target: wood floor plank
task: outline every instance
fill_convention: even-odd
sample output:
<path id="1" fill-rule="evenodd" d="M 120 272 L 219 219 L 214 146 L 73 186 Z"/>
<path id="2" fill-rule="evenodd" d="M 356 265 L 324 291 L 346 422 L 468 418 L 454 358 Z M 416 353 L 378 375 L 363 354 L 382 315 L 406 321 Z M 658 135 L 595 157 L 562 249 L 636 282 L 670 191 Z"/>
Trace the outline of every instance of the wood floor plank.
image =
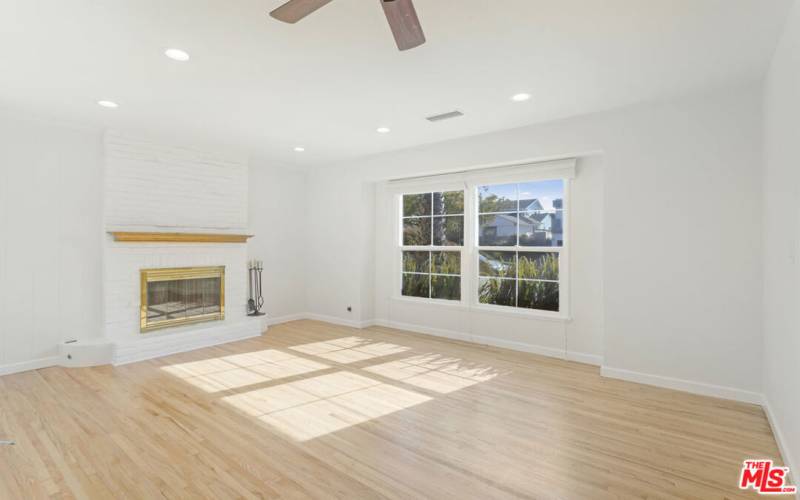
<path id="1" fill-rule="evenodd" d="M 603 378 L 596 367 L 528 354 L 423 336 L 378 326 L 362 330 L 312 321 L 299 321 L 273 327 L 265 336 L 119 367 L 53 368 L 0 377 L 0 435 L 15 439 L 17 445 L 0 447 L 0 498 L 456 498 L 658 498 L 671 499 L 752 498 L 754 494 L 737 490 L 740 463 L 748 457 L 782 460 L 761 407 Z"/>

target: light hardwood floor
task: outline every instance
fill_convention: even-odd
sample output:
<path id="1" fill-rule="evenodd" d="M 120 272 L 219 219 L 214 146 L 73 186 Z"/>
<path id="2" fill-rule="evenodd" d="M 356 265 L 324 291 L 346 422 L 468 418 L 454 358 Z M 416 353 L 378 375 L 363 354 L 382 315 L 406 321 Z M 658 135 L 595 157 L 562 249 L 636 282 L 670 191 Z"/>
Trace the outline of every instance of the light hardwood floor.
<path id="1" fill-rule="evenodd" d="M 735 486 L 743 458 L 780 458 L 763 411 L 755 406 L 601 378 L 596 367 L 504 350 L 444 340 L 378 327 L 361 330 L 310 321 L 299 321 L 274 327 L 260 338 L 124 366 L 80 369 L 49 368 L 0 378 L 0 436 L 16 439 L 16 446 L 0 446 L 0 498 L 348 498 L 688 498 L 702 499 L 752 497 Z"/>

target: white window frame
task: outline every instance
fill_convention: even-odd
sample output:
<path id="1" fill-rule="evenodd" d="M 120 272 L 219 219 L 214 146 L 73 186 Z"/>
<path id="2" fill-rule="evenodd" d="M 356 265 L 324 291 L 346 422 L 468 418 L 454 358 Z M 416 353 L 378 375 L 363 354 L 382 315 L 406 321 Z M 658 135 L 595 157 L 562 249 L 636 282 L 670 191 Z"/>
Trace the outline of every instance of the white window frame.
<path id="1" fill-rule="evenodd" d="M 570 252 L 572 242 L 571 223 L 572 217 L 571 182 L 575 175 L 575 158 L 497 168 L 474 170 L 433 177 L 399 181 L 390 190 L 394 197 L 394 267 L 393 300 L 424 304 L 454 306 L 482 312 L 559 321 L 565 321 L 571 319 L 570 269 L 571 265 Z M 540 252 L 559 254 L 559 312 L 480 303 L 478 295 L 479 286 L 479 223 L 478 186 L 534 182 L 547 180 L 562 180 L 564 184 L 563 215 L 563 243 L 562 247 L 518 246 L 480 247 L 484 251 Z M 447 247 L 435 246 L 425 247 L 403 246 L 402 233 L 403 208 L 402 199 L 403 194 L 416 194 L 464 190 L 464 245 L 460 247 Z M 402 296 L 403 251 L 422 251 L 459 251 L 461 255 L 461 301 L 428 298 Z"/>
<path id="2" fill-rule="evenodd" d="M 465 265 L 467 256 L 465 252 L 467 240 L 468 224 L 467 200 L 468 194 L 463 183 L 457 184 L 448 183 L 442 184 L 433 184 L 429 187 L 424 185 L 416 187 L 410 187 L 394 193 L 395 246 L 395 259 L 396 267 L 394 287 L 394 298 L 399 300 L 422 303 L 431 303 L 452 306 L 456 305 L 467 306 L 465 283 Z M 409 195 L 434 193 L 435 192 L 460 191 L 464 194 L 464 243 L 460 246 L 442 246 L 438 245 L 422 246 L 403 246 L 403 195 Z M 404 251 L 453 252 L 458 252 L 460 256 L 461 267 L 460 280 L 460 300 L 455 300 L 432 298 L 414 297 L 402 295 L 403 255 Z M 436 273 L 424 273 L 431 275 L 439 275 Z"/>
<path id="3" fill-rule="evenodd" d="M 569 269 L 570 265 L 569 252 L 569 247 L 571 243 L 570 224 L 571 211 L 570 198 L 570 178 L 551 177 L 538 179 L 516 180 L 501 179 L 496 181 L 492 180 L 472 183 L 469 187 L 473 210 L 471 214 L 471 232 L 473 236 L 471 248 L 473 252 L 471 260 L 474 267 L 470 277 L 474 287 L 474 291 L 471 295 L 470 307 L 479 310 L 497 312 L 508 312 L 521 315 L 530 315 L 554 319 L 564 319 L 569 317 Z M 517 231 L 517 244 L 513 246 L 479 246 L 480 223 L 478 187 L 482 186 L 504 184 L 516 184 L 541 181 L 546 180 L 562 180 L 564 189 L 562 214 L 563 241 L 562 246 L 519 246 L 519 227 Z M 559 311 L 550 311 L 510 306 L 480 303 L 478 293 L 480 279 L 479 272 L 479 261 L 480 251 L 513 252 L 517 254 L 530 252 L 549 253 L 559 253 Z M 519 287 L 519 278 L 515 278 L 515 287 Z"/>

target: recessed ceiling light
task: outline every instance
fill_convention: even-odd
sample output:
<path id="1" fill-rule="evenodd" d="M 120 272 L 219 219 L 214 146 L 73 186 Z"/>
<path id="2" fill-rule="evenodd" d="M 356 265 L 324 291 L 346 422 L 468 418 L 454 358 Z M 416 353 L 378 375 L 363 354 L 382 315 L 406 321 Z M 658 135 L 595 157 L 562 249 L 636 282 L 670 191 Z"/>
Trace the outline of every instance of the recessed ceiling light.
<path id="1" fill-rule="evenodd" d="M 119 105 L 115 102 L 108 100 L 101 100 L 97 102 L 97 104 L 103 107 L 110 108 L 117 108 Z"/>
<path id="2" fill-rule="evenodd" d="M 519 93 L 511 97 L 512 100 L 516 102 L 523 102 L 528 100 L 531 99 L 531 95 L 527 93 Z"/>
<path id="3" fill-rule="evenodd" d="M 300 146 L 296 147 L 294 149 L 295 152 L 304 152 L 305 150 L 305 148 Z"/>
<path id="4" fill-rule="evenodd" d="M 191 58 L 188 53 L 180 49 L 170 48 L 163 53 L 168 57 L 174 60 L 183 62 L 187 61 Z"/>
<path id="5" fill-rule="evenodd" d="M 387 127 L 380 127 L 375 130 L 379 133 L 384 134 L 391 132 L 391 129 Z"/>

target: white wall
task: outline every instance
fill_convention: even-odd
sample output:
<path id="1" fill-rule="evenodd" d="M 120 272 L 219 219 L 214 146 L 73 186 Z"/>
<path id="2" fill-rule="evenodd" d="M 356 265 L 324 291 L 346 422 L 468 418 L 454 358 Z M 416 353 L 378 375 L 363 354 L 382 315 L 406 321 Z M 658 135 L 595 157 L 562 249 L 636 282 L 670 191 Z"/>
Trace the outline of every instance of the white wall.
<path id="1" fill-rule="evenodd" d="M 606 373 L 744 399 L 757 399 L 761 386 L 761 244 L 760 231 L 762 126 L 760 86 L 755 84 L 715 90 L 709 93 L 399 151 L 314 171 L 310 177 L 309 193 L 315 201 L 309 223 L 310 232 L 328 244 L 310 249 L 309 307 L 314 312 L 354 321 L 373 320 L 361 309 L 348 316 L 343 307 L 376 291 L 362 285 L 365 258 L 361 243 L 370 230 L 359 219 L 372 206 L 361 201 L 364 184 L 388 178 L 421 175 L 489 165 L 568 156 L 582 157 L 602 153 L 603 183 L 602 228 L 603 332 L 594 332 L 583 348 L 598 354 L 601 337 Z M 492 335 L 500 335 L 509 326 L 503 321 Z M 376 296 L 376 305 L 386 297 Z"/>
<path id="2" fill-rule="evenodd" d="M 765 87 L 765 148 L 766 166 L 764 226 L 765 258 L 764 332 L 765 336 L 764 363 L 764 392 L 785 461 L 792 467 L 797 481 L 800 456 L 800 349 L 800 153 L 800 127 L 797 120 L 800 115 L 800 10 L 800 4 L 795 2 L 781 42 L 774 56 Z"/>
<path id="3" fill-rule="evenodd" d="M 369 263 L 374 254 L 374 241 L 369 239 L 370 229 L 370 213 L 375 210 L 374 187 L 365 185 L 361 178 L 350 174 L 346 169 L 314 170 L 309 176 L 308 189 L 307 264 L 305 275 L 306 279 L 308 311 L 323 319 L 333 318 L 358 326 L 362 320 L 372 319 L 371 300 L 367 297 L 373 274 Z M 347 312 L 349 306 L 353 311 Z"/>
<path id="4" fill-rule="evenodd" d="M 4 115 L 0 120 L 0 373 L 48 364 L 58 351 L 58 344 L 67 339 L 100 334 L 102 320 L 102 161 L 102 137 L 98 132 Z"/>
<path id="5" fill-rule="evenodd" d="M 261 160 L 253 159 L 250 164 L 249 185 L 249 210 L 250 230 L 255 236 L 249 241 L 248 248 L 249 259 L 263 260 L 263 284 L 264 310 L 272 320 L 277 321 L 307 312 L 306 299 L 306 280 L 305 267 L 307 256 L 306 246 L 314 244 L 315 238 L 308 230 L 307 221 L 309 197 L 307 191 L 305 172 L 293 170 Z"/>

